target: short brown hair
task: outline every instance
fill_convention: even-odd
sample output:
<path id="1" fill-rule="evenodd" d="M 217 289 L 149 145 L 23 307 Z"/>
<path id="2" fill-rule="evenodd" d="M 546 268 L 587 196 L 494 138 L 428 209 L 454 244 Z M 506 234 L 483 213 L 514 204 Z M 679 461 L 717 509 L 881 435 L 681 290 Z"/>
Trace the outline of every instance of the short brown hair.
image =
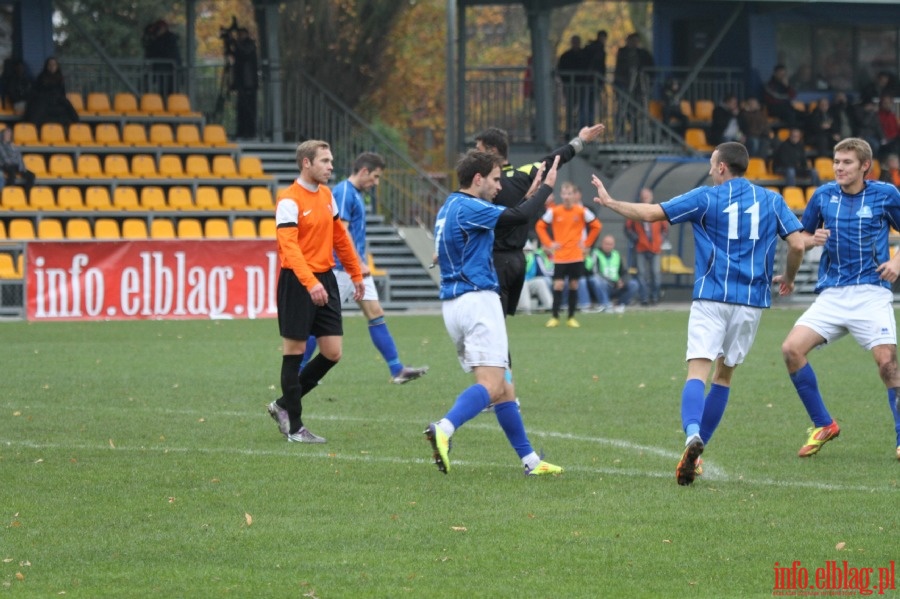
<path id="1" fill-rule="evenodd" d="M 485 177 L 489 175 L 495 167 L 502 166 L 502 159 L 499 155 L 475 150 L 470 150 L 458 161 L 456 169 L 460 187 L 464 189 L 470 187 L 474 180 L 475 175 L 479 174 Z"/>
<path id="2" fill-rule="evenodd" d="M 296 161 L 298 166 L 302 171 L 302 165 L 303 159 L 307 159 L 311 162 L 314 161 L 317 155 L 320 150 L 329 150 L 330 146 L 327 142 L 319 140 L 306 140 L 298 145 L 296 152 Z"/>
<path id="3" fill-rule="evenodd" d="M 718 161 L 725 164 L 732 175 L 738 177 L 743 176 L 746 172 L 749 162 L 749 155 L 745 146 L 738 142 L 725 142 L 720 144 L 715 148 L 718 153 Z"/>
<path id="4" fill-rule="evenodd" d="M 834 153 L 840 152 L 854 152 L 859 160 L 861 164 L 867 161 L 871 162 L 873 158 L 873 152 L 869 143 L 860 138 L 850 137 L 842 140 L 835 145 L 833 149 Z"/>

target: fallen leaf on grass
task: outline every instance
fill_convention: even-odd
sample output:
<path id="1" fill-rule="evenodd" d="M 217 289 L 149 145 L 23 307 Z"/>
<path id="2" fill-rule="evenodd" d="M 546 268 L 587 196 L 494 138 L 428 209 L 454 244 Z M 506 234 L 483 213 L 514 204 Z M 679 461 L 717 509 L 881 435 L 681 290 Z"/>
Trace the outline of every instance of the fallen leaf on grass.
<path id="1" fill-rule="evenodd" d="M 846 547 L 846 543 L 842 541 L 843 542 L 838 542 L 835 547 L 836 550 L 842 550 Z"/>
<path id="2" fill-rule="evenodd" d="M 467 528 L 463 526 L 450 526 L 451 530 L 458 532 L 466 532 Z"/>
<path id="3" fill-rule="evenodd" d="M 109 439 L 109 444 L 111 448 L 115 448 L 115 445 L 112 439 Z"/>
<path id="4" fill-rule="evenodd" d="M 668 539 L 664 539 L 662 542 L 667 544 L 671 544 L 672 542 L 672 541 Z"/>
<path id="5" fill-rule="evenodd" d="M 175 503 L 176 499 L 174 496 L 171 496 L 167 498 L 168 502 L 168 503 L 173 504 Z"/>
<path id="6" fill-rule="evenodd" d="M 14 411 L 13 414 L 14 418 L 15 417 L 21 416 L 21 411 Z"/>
<path id="7" fill-rule="evenodd" d="M 25 576 L 21 572 L 17 572 L 15 575 L 15 578 L 19 581 L 23 581 L 25 580 Z"/>
<path id="8" fill-rule="evenodd" d="M 245 521 L 247 526 L 251 526 L 253 522 L 253 518 L 252 517 L 249 513 L 245 513 L 244 515 Z"/>

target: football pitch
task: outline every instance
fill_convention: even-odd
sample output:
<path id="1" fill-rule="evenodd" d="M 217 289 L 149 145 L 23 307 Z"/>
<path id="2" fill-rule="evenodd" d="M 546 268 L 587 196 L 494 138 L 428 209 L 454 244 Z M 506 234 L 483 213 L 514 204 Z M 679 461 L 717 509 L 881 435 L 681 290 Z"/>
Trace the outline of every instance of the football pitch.
<path id="1" fill-rule="evenodd" d="M 690 488 L 676 485 L 674 472 L 683 444 L 679 412 L 688 313 L 682 310 L 580 315 L 581 329 L 544 329 L 545 315 L 520 316 L 507 320 L 517 389 L 532 444 L 565 470 L 563 476 L 527 478 L 492 414 L 482 414 L 455 433 L 450 474 L 438 473 L 421 431 L 448 411 L 458 393 L 473 382 L 461 369 L 439 315 L 388 315 L 387 321 L 406 364 L 431 366 L 424 379 L 394 386 L 360 315 L 346 317 L 344 359 L 304 401 L 306 426 L 329 441 L 324 445 L 288 444 L 264 409 L 279 394 L 280 340 L 273 320 L 0 324 L 3 375 L 0 379 L 0 597 L 311 597 L 545 598 L 644 597 L 744 597 L 781 595 L 898 594 L 894 563 L 900 556 L 900 466 L 887 399 L 871 356 L 848 338 L 811 356 L 827 404 L 842 433 L 810 459 L 796 458 L 810 423 L 783 367 L 779 345 L 801 311 L 776 308 L 765 313 L 753 351 L 737 371 L 725 419 L 704 454 L 704 472 Z"/>

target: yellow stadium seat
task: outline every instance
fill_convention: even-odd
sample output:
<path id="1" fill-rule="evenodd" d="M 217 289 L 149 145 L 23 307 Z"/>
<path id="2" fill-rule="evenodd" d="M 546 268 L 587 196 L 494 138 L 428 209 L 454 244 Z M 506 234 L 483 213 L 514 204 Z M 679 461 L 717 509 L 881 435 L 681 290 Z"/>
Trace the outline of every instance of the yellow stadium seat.
<path id="1" fill-rule="evenodd" d="M 53 189 L 46 186 L 33 186 L 29 193 L 29 205 L 32 210 L 56 210 L 56 201 Z"/>
<path id="2" fill-rule="evenodd" d="M 26 122 L 17 122 L 13 127 L 13 140 L 16 145 L 36 145 L 40 143 L 38 135 L 38 131 L 34 124 Z"/>
<path id="3" fill-rule="evenodd" d="M 114 178 L 126 178 L 130 177 L 130 169 L 126 157 L 121 154 L 108 154 L 104 160 L 104 172 L 107 177 Z"/>
<path id="4" fill-rule="evenodd" d="M 203 239 L 203 230 L 199 220 L 194 218 L 183 218 L 178 221 L 177 228 L 177 237 L 180 239 Z"/>
<path id="5" fill-rule="evenodd" d="M 690 101 L 683 99 L 680 102 L 680 107 L 682 112 L 689 120 L 693 120 L 693 109 Z"/>
<path id="6" fill-rule="evenodd" d="M 376 267 L 373 254 L 369 251 L 367 254 L 367 265 L 373 277 L 383 277 L 388 275 L 387 271 L 383 269 Z"/>
<path id="7" fill-rule="evenodd" d="M 239 161 L 239 172 L 241 176 L 248 178 L 262 178 L 271 179 L 272 177 L 264 172 L 262 162 L 257 156 L 242 156 Z"/>
<path id="8" fill-rule="evenodd" d="M 175 145 L 175 142 L 171 126 L 164 123 L 155 123 L 150 126 L 148 139 L 150 144 L 162 146 L 171 146 Z"/>
<path id="9" fill-rule="evenodd" d="M 116 187 L 113 193 L 113 204 L 116 209 L 121 210 L 139 210 L 140 208 L 137 193 L 134 187 L 122 186 L 120 187 Z"/>
<path id="10" fill-rule="evenodd" d="M 810 199 L 817 189 L 817 186 L 807 186 L 805 189 L 805 198 L 807 203 L 808 203 Z"/>
<path id="11" fill-rule="evenodd" d="M 274 218 L 262 218 L 259 223 L 259 237 L 263 238 L 272 239 L 276 238 L 276 226 Z"/>
<path id="12" fill-rule="evenodd" d="M 208 178 L 212 176 L 210 168 L 209 162 L 206 156 L 197 154 L 192 154 L 187 156 L 184 170 L 186 176 L 191 177 Z"/>
<path id="13" fill-rule="evenodd" d="M 96 144 L 107 146 L 118 146 L 122 145 L 122 142 L 118 126 L 110 123 L 101 123 L 96 126 L 94 135 Z"/>
<path id="14" fill-rule="evenodd" d="M 110 196 L 109 188 L 104 186 L 89 186 L 84 193 L 84 201 L 86 209 L 97 210 L 114 210 L 115 208 L 112 203 Z"/>
<path id="15" fill-rule="evenodd" d="M 125 218 L 122 223 L 122 229 L 121 234 L 123 239 L 133 239 L 140 240 L 148 238 L 148 233 L 146 220 L 142 218 Z"/>
<path id="16" fill-rule="evenodd" d="M 18 186 L 10 186 L 2 188 L 2 194 L 0 194 L 0 207 L 4 210 L 29 210 L 28 201 L 24 189 Z"/>
<path id="17" fill-rule="evenodd" d="M 110 104 L 109 97 L 106 93 L 100 92 L 91 92 L 87 94 L 85 109 L 87 112 L 99 115 L 107 115 L 111 113 L 112 109 Z"/>
<path id="18" fill-rule="evenodd" d="M 249 209 L 245 190 L 241 187 L 235 186 L 227 186 L 222 189 L 221 196 L 221 203 L 223 209 L 230 210 L 245 210 Z"/>
<path id="19" fill-rule="evenodd" d="M 127 145 L 139 147 L 149 145 L 145 126 L 137 123 L 126 123 L 122 132 L 122 142 Z"/>
<path id="20" fill-rule="evenodd" d="M 214 177 L 234 178 L 239 176 L 234 159 L 229 155 L 217 155 L 213 157 L 211 170 Z"/>
<path id="21" fill-rule="evenodd" d="M 180 210 L 193 210 L 194 206 L 192 194 L 190 188 L 183 186 L 174 186 L 168 189 L 168 205 L 169 209 Z"/>
<path id="22" fill-rule="evenodd" d="M 180 178 L 184 177 L 184 171 L 181 156 L 170 154 L 165 154 L 160 157 L 158 170 L 161 177 L 162 176 L 172 178 Z"/>
<path id="23" fill-rule="evenodd" d="M 178 124 L 176 130 L 176 140 L 179 145 L 186 146 L 195 147 L 204 145 L 199 132 L 197 125 L 193 124 Z"/>
<path id="24" fill-rule="evenodd" d="M 165 219 L 154 218 L 150 224 L 150 238 L 155 240 L 162 239 L 175 239 L 176 237 L 174 225 L 171 220 Z"/>
<path id="25" fill-rule="evenodd" d="M 31 219 L 19 218 L 15 218 L 8 222 L 8 239 L 16 241 L 21 240 L 31 240 L 36 238 L 34 224 Z"/>
<path id="26" fill-rule="evenodd" d="M 814 167 L 818 174 L 822 182 L 834 180 L 833 162 L 833 158 L 822 156 L 815 158 Z"/>
<path id="27" fill-rule="evenodd" d="M 661 256 L 660 266 L 663 273 L 679 275 L 684 274 L 693 274 L 694 269 L 686 266 L 678 255 L 671 254 Z"/>
<path id="28" fill-rule="evenodd" d="M 156 93 L 145 93 L 141 95 L 139 107 L 142 113 L 153 115 L 158 115 L 166 113 L 166 110 L 161 96 Z"/>
<path id="29" fill-rule="evenodd" d="M 257 186 L 250 188 L 248 202 L 249 208 L 255 210 L 264 210 L 269 211 L 274 210 L 274 202 L 271 191 L 268 187 L 260 186 Z"/>
<path id="30" fill-rule="evenodd" d="M 116 240 L 121 238 L 121 236 L 118 222 L 114 219 L 108 218 L 98 218 L 94 224 L 94 238 L 100 240 Z"/>
<path id="31" fill-rule="evenodd" d="M 141 189 L 140 196 L 140 200 L 141 208 L 145 210 L 166 210 L 168 207 L 166 201 L 164 192 L 161 187 L 153 186 L 148 186 Z"/>
<path id="32" fill-rule="evenodd" d="M 72 105 L 76 112 L 80 114 L 85 112 L 85 108 L 83 96 L 80 92 L 67 92 L 66 97 Z"/>
<path id="33" fill-rule="evenodd" d="M 663 116 L 663 104 L 661 100 L 651 99 L 648 104 L 648 112 L 654 119 L 658 120 L 662 120 Z"/>
<path id="34" fill-rule="evenodd" d="M 6 226 L 5 222 L 1 220 L 0 221 L 0 240 L 4 240 L 7 239 Z"/>
<path id="35" fill-rule="evenodd" d="M 872 165 L 869 171 L 866 173 L 865 178 L 871 180 L 879 180 L 881 173 L 881 167 L 880 162 L 876 157 L 872 161 Z"/>
<path id="36" fill-rule="evenodd" d="M 67 220 L 65 235 L 68 240 L 89 240 L 93 238 L 93 235 L 89 221 L 84 218 L 75 218 Z"/>
<path id="37" fill-rule="evenodd" d="M 65 238 L 61 221 L 59 219 L 51 218 L 46 218 L 39 221 L 37 227 L 37 238 L 43 240 L 61 240 Z"/>
<path id="38" fill-rule="evenodd" d="M 196 209 L 209 210 L 219 210 L 222 208 L 218 191 L 215 187 L 205 186 L 201 186 L 197 188 L 195 200 L 195 205 Z"/>
<path id="39" fill-rule="evenodd" d="M 138 114 L 140 112 L 137 100 L 134 94 L 127 92 L 118 92 L 113 97 L 113 111 L 123 114 L 128 115 Z"/>
<path id="40" fill-rule="evenodd" d="M 687 145 L 696 150 L 703 152 L 711 152 L 715 149 L 707 142 L 704 129 L 697 127 L 688 127 L 685 132 L 685 141 Z"/>
<path id="41" fill-rule="evenodd" d="M 79 176 L 88 178 L 95 177 L 100 177 L 104 176 L 103 168 L 100 159 L 97 155 L 89 154 L 82 154 L 77 158 L 76 171 Z"/>
<path id="42" fill-rule="evenodd" d="M 209 239 L 227 239 L 231 238 L 227 220 L 223 218 L 210 218 L 205 221 L 204 226 L 204 238 Z"/>
<path id="43" fill-rule="evenodd" d="M 764 159 L 760 157 L 750 157 L 748 163 L 748 167 L 744 177 L 752 181 L 760 181 L 781 179 L 781 177 L 769 171 L 766 163 Z"/>
<path id="44" fill-rule="evenodd" d="M 131 168 L 131 172 L 132 176 L 147 178 L 154 178 L 158 177 L 155 160 L 152 155 L 144 154 L 139 154 L 132 157 Z"/>
<path id="45" fill-rule="evenodd" d="M 46 177 L 47 173 L 46 161 L 43 155 L 35 154 L 24 154 L 23 159 L 26 169 L 34 173 L 37 178 Z"/>
<path id="46" fill-rule="evenodd" d="M 712 100 L 699 99 L 694 102 L 693 109 L 693 120 L 701 122 L 707 122 L 711 123 L 713 110 L 714 110 L 715 104 Z"/>
<path id="47" fill-rule="evenodd" d="M 248 218 L 238 218 L 233 220 L 232 229 L 232 238 L 239 239 L 253 239 L 257 238 L 256 226 L 253 220 Z"/>
<path id="48" fill-rule="evenodd" d="M 167 109 L 170 114 L 182 116 L 200 117 L 200 113 L 193 111 L 191 105 L 189 97 L 187 95 L 179 93 L 173 93 L 168 96 L 167 101 Z"/>
<path id="49" fill-rule="evenodd" d="M 785 186 L 782 191 L 782 195 L 788 207 L 794 211 L 801 211 L 805 209 L 807 203 L 804 190 L 797 186 Z"/>
<path id="50" fill-rule="evenodd" d="M 67 140 L 73 145 L 86 146 L 94 145 L 93 133 L 89 125 L 85 123 L 73 123 L 69 125 Z"/>
<path id="51" fill-rule="evenodd" d="M 42 144 L 61 146 L 68 145 L 65 130 L 61 124 L 57 123 L 45 123 L 41 125 L 40 132 L 40 140 Z"/>
<path id="52" fill-rule="evenodd" d="M 54 177 L 72 178 L 76 176 L 73 160 L 71 155 L 67 154 L 51 154 L 48 164 L 48 175 Z"/>
<path id="53" fill-rule="evenodd" d="M 81 211 L 85 209 L 82 193 L 78 187 L 72 186 L 62 186 L 57 189 L 56 196 L 56 205 L 58 209 L 63 210 Z"/>
<path id="54" fill-rule="evenodd" d="M 203 140 L 205 145 L 215 147 L 229 147 L 235 145 L 231 142 L 229 142 L 225 128 L 221 125 L 215 124 L 207 124 L 203 130 Z"/>
<path id="55" fill-rule="evenodd" d="M 0 279 L 9 280 L 22 278 L 20 271 L 16 267 L 12 254 L 3 251 L 0 255 Z"/>

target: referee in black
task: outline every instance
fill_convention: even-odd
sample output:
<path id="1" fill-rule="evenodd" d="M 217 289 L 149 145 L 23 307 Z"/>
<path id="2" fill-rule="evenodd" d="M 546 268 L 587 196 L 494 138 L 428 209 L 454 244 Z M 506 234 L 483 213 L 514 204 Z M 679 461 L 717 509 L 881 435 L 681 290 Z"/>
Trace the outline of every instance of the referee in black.
<path id="1" fill-rule="evenodd" d="M 495 204 L 511 208 L 521 205 L 543 162 L 550 166 L 558 155 L 560 167 L 584 149 L 585 144 L 596 140 L 606 129 L 602 123 L 580 129 L 578 136 L 538 161 L 516 168 L 508 163 L 508 135 L 506 131 L 494 127 L 486 129 L 475 138 L 477 150 L 500 155 L 504 162 L 502 169 L 501 188 L 494 200 Z M 500 287 L 500 297 L 504 315 L 514 316 L 525 281 L 525 258 L 523 249 L 535 222 L 529 222 L 525 224 L 496 229 L 493 250 L 493 259 Z"/>

